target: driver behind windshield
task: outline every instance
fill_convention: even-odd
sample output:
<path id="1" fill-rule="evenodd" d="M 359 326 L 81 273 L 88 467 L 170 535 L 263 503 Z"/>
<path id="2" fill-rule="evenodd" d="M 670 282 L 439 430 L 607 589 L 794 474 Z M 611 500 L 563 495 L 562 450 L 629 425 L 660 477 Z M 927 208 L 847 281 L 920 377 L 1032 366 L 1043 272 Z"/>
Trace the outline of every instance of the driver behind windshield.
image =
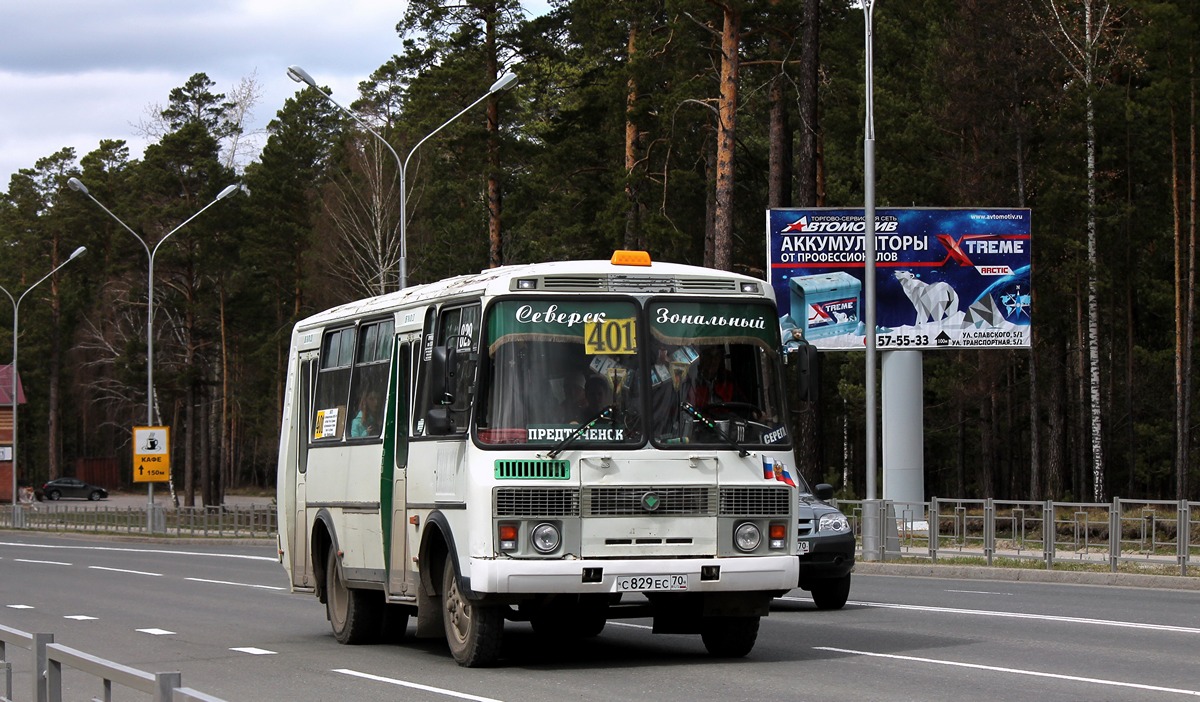
<path id="1" fill-rule="evenodd" d="M 701 410 L 714 403 L 744 402 L 729 369 L 726 366 L 725 352 L 723 346 L 711 346 L 702 350 L 687 378 L 685 398 L 693 406 Z"/>

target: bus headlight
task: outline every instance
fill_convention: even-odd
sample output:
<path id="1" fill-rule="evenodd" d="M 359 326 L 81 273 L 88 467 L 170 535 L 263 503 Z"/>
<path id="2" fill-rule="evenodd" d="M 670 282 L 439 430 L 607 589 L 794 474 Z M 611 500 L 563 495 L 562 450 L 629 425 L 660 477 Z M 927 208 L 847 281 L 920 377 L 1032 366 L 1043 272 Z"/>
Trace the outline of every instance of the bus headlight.
<path id="1" fill-rule="evenodd" d="M 555 525 L 548 523 L 541 523 L 534 527 L 531 533 L 532 544 L 539 553 L 547 554 L 557 550 L 561 542 L 561 536 L 559 530 Z"/>
<path id="2" fill-rule="evenodd" d="M 751 552 L 757 549 L 761 543 L 762 538 L 760 529 L 754 523 L 748 522 L 744 522 L 736 527 L 734 535 L 734 544 L 741 552 Z"/>

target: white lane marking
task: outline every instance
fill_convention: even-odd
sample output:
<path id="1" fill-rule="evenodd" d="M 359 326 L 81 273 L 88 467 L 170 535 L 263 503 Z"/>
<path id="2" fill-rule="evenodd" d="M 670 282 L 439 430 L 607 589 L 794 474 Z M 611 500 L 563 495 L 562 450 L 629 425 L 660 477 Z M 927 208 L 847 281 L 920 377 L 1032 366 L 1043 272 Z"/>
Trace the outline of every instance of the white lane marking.
<path id="1" fill-rule="evenodd" d="M 97 618 L 92 616 L 86 615 L 67 615 L 63 618 L 79 621 L 83 621 L 96 620 Z"/>
<path id="2" fill-rule="evenodd" d="M 1012 596 L 1015 594 L 1013 593 L 998 592 L 986 591 L 964 590 L 948 589 L 944 592 L 967 594 L 995 595 L 998 596 Z"/>
<path id="3" fill-rule="evenodd" d="M 125 569 L 97 566 L 88 566 L 89 569 L 130 574 L 158 577 L 163 577 L 162 574 L 157 573 Z"/>
<path id="4" fill-rule="evenodd" d="M 73 563 L 55 561 L 39 560 L 15 558 L 14 561 L 17 562 L 36 564 L 58 565 L 65 566 L 71 566 Z"/>
<path id="5" fill-rule="evenodd" d="M 24 547 L 29 548 L 123 552 L 170 555 L 220 557 L 224 558 L 278 562 L 278 556 L 259 556 L 240 554 L 180 551 L 161 549 L 145 549 L 99 546 L 33 544 L 14 542 L 0 542 L 0 546 Z"/>
<path id="6" fill-rule="evenodd" d="M 230 585 L 262 589 L 275 590 L 285 590 L 286 588 L 275 586 L 271 586 L 258 584 L 227 581 L 188 577 L 184 580 L 203 583 Z"/>
<path id="7" fill-rule="evenodd" d="M 5 606 L 9 608 L 21 610 L 30 609 L 34 609 L 33 606 L 18 604 L 10 604 Z"/>
<path id="8" fill-rule="evenodd" d="M 635 624 L 623 622 L 613 621 L 610 620 L 608 623 L 611 626 L 615 626 L 648 630 L 652 630 L 654 627 L 647 625 Z"/>
<path id="9" fill-rule="evenodd" d="M 424 691 L 465 700 L 471 700 L 475 702 L 502 702 L 494 698 L 484 697 L 425 685 L 361 672 L 348 669 L 334 669 L 335 672 L 366 679 Z"/>
<path id="10" fill-rule="evenodd" d="M 136 632 L 144 633 L 156 636 L 165 635 L 174 635 L 176 632 L 155 628 L 148 628 L 146 629 L 137 629 Z"/>
<path id="11" fill-rule="evenodd" d="M 1061 680 L 1075 682 L 1081 682 L 1108 686 L 1158 692 L 1163 692 L 1200 697 L 1200 691 L 1182 689 L 1086 677 L 968 663 L 893 654 L 888 654 L 830 647 L 813 647 L 818 650 L 889 659 L 979 670 Z"/>
<path id="12" fill-rule="evenodd" d="M 866 607 L 918 611 L 946 614 L 958 614 L 993 617 L 1048 621 L 1077 624 L 1085 624 L 1190 634 L 1200 634 L 1200 628 L 1087 618 L 1024 613 L 937 607 L 858 601 L 851 601 L 846 604 Z M 812 601 L 808 598 L 784 597 L 779 599 L 794 601 Z"/>
<path id="13" fill-rule="evenodd" d="M 244 653 L 252 655 L 276 655 L 277 652 L 254 647 L 238 647 L 229 649 L 232 651 Z"/>

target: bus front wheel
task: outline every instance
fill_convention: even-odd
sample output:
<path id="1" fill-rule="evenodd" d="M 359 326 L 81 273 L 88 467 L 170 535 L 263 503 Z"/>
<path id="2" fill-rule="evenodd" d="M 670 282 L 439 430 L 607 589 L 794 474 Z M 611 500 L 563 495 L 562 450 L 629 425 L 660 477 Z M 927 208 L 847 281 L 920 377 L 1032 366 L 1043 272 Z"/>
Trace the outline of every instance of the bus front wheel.
<path id="1" fill-rule="evenodd" d="M 452 558 L 446 558 L 444 569 L 441 595 L 443 620 L 446 639 L 453 657 L 459 665 L 466 667 L 479 667 L 491 665 L 499 656 L 503 630 L 503 614 L 495 605 L 485 605 L 468 600 L 459 587 Z"/>
<path id="2" fill-rule="evenodd" d="M 327 559 L 326 576 L 326 597 L 327 615 L 336 639 L 340 643 L 349 645 L 370 643 L 377 639 L 380 633 L 383 601 L 377 592 L 348 588 L 341 575 L 335 550 L 331 548 Z"/>
<path id="3" fill-rule="evenodd" d="M 701 630 L 702 640 L 708 652 L 715 657 L 730 658 L 738 658 L 746 656 L 754 648 L 759 628 L 760 616 L 730 616 L 728 617 L 706 617 L 703 621 Z"/>

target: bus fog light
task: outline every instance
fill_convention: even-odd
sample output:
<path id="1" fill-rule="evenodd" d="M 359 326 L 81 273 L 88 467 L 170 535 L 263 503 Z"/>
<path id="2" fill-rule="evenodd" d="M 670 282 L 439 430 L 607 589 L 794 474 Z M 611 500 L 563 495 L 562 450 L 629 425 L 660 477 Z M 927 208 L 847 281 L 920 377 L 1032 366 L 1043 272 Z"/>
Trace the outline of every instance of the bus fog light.
<path id="1" fill-rule="evenodd" d="M 532 542 L 535 549 L 541 553 L 550 553 L 554 551 L 559 547 L 561 540 L 560 534 L 558 529 L 555 525 L 548 523 L 543 523 L 536 526 L 532 531 Z"/>
<path id="2" fill-rule="evenodd" d="M 518 536 L 518 528 L 516 524 L 500 524 L 498 530 L 499 551 L 513 551 L 517 550 Z"/>
<path id="3" fill-rule="evenodd" d="M 741 523 L 735 530 L 734 537 L 735 546 L 741 551 L 746 552 L 751 552 L 758 548 L 761 543 L 762 538 L 761 533 L 757 525 L 749 522 Z"/>
<path id="4" fill-rule="evenodd" d="M 769 547 L 772 549 L 782 549 L 786 547 L 787 543 L 787 528 L 786 524 L 778 523 L 771 523 L 769 527 Z"/>

